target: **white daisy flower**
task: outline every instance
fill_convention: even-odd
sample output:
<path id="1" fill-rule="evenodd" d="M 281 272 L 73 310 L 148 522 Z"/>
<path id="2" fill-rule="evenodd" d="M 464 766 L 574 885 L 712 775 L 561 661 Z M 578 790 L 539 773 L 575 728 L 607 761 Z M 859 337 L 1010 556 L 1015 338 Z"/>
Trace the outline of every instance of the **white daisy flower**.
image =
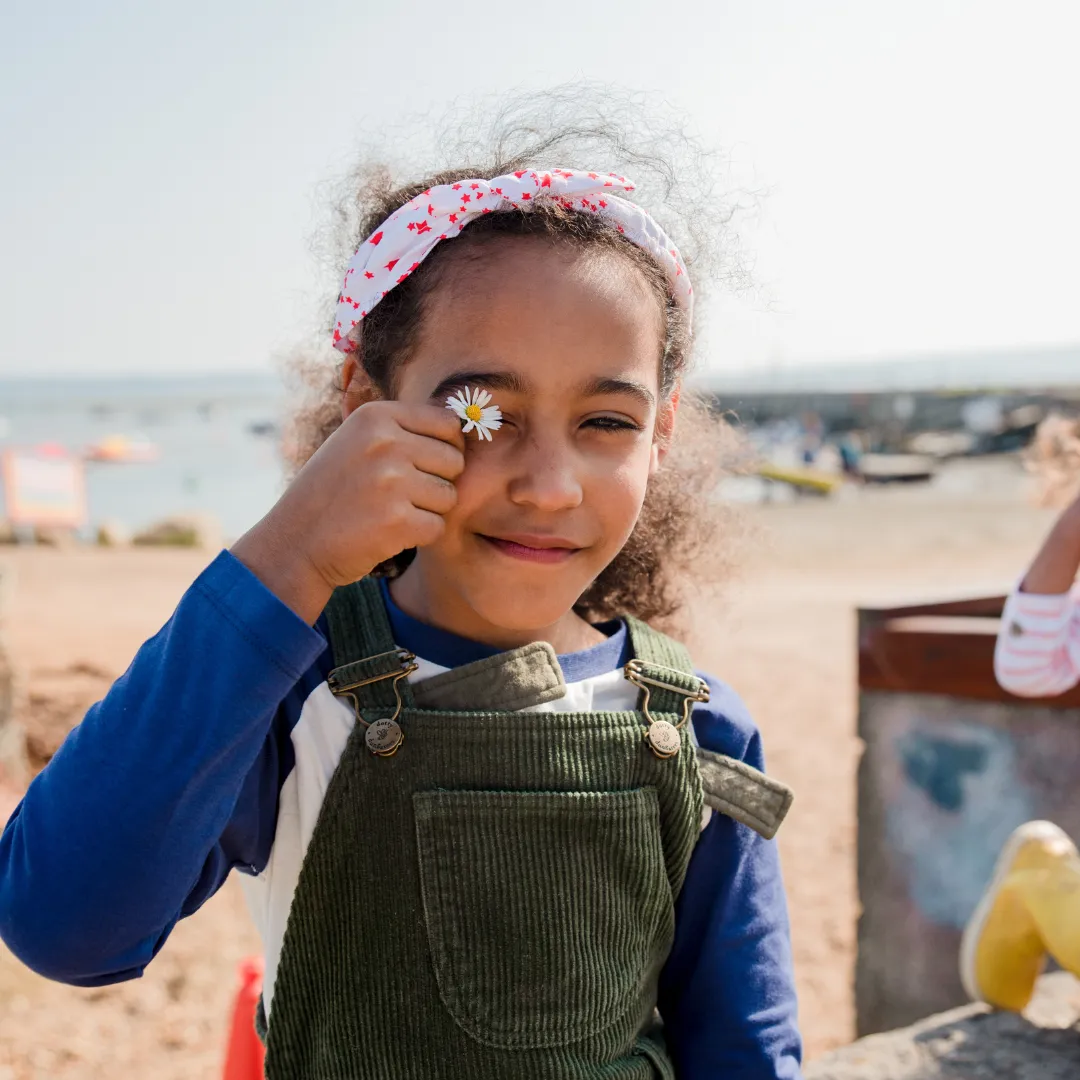
<path id="1" fill-rule="evenodd" d="M 446 407 L 454 412 L 465 423 L 462 430 L 466 435 L 474 428 L 480 441 L 492 439 L 492 432 L 499 429 L 502 425 L 501 409 L 496 405 L 489 405 L 492 399 L 490 393 L 484 389 L 466 387 L 447 399 Z"/>

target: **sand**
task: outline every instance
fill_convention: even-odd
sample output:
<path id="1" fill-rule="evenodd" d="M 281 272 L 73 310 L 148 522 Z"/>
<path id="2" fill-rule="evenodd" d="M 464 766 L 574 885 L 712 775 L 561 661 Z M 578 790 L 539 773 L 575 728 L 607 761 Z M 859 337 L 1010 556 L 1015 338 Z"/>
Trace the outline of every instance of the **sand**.
<path id="1" fill-rule="evenodd" d="M 858 605 L 1002 591 L 1017 576 L 1049 525 L 1050 515 L 1029 504 L 1027 483 L 1015 462 L 982 460 L 951 467 L 933 487 L 855 492 L 832 500 L 748 509 L 740 572 L 720 598 L 700 606 L 691 640 L 698 663 L 730 682 L 746 699 L 763 732 L 770 771 L 796 788 L 796 802 L 779 838 L 789 896 L 802 1021 L 809 1057 L 850 1040 L 853 1034 L 852 977 L 857 907 L 855 883 L 855 771 L 860 747 L 854 733 L 856 702 L 855 610 Z M 237 960 L 259 948 L 237 886 L 233 880 L 195 916 L 180 924 L 143 980 L 89 992 L 49 983 L 27 971 L 0 948 L 0 1080 L 120 1076 L 186 1079 L 219 1077 Z M 191 552 L 5 549 L 0 556 L 17 578 L 6 621 L 8 642 L 20 679 L 20 716 L 31 732 L 31 751 L 41 759 L 125 667 L 142 640 L 157 629 L 209 556 Z"/>

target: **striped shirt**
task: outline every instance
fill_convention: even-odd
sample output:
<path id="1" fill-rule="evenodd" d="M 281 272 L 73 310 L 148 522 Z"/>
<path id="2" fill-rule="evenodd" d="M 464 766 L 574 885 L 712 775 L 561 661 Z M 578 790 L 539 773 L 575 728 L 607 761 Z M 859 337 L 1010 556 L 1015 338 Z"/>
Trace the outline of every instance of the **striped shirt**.
<path id="1" fill-rule="evenodd" d="M 1052 697 L 1063 693 L 1080 683 L 1080 584 L 1070 593 L 1043 595 L 1014 591 L 1006 603 L 995 651 L 995 675 L 1000 686 L 1010 693 L 1025 697 Z"/>

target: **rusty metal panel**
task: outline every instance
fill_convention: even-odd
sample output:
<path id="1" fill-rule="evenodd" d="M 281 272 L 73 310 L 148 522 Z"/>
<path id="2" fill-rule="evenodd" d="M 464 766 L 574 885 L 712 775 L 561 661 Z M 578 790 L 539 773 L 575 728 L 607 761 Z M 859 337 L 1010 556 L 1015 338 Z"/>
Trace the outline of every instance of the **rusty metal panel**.
<path id="1" fill-rule="evenodd" d="M 857 1027 L 860 1035 L 901 1026 L 966 1001 L 957 970 L 960 933 L 990 877 L 1000 848 L 1014 827 L 1034 818 L 1048 818 L 1080 839 L 1080 693 L 1040 702 L 1021 701 L 1001 692 L 993 680 L 992 655 L 996 618 L 967 610 L 945 615 L 931 607 L 860 613 L 860 659 L 860 693 L 858 731 L 865 747 L 858 778 L 858 877 L 861 905 L 856 972 Z M 948 627 L 919 620 L 949 621 Z"/>

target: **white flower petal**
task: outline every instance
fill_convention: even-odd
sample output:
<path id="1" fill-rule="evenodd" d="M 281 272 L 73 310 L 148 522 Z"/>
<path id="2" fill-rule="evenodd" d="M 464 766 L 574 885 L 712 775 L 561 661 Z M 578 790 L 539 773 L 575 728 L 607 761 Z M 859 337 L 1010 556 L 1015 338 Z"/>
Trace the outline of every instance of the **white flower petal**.
<path id="1" fill-rule="evenodd" d="M 446 400 L 446 408 L 451 409 L 463 423 L 462 432 L 466 434 L 475 429 L 479 441 L 492 441 L 492 432 L 502 427 L 502 415 L 499 406 L 489 404 L 492 400 L 492 396 L 486 389 L 465 386 Z M 474 420 L 469 415 L 469 410 L 480 413 L 479 418 Z"/>
<path id="2" fill-rule="evenodd" d="M 454 412 L 460 419 L 466 419 L 466 410 L 468 403 L 459 394 L 446 399 L 446 407 Z"/>

